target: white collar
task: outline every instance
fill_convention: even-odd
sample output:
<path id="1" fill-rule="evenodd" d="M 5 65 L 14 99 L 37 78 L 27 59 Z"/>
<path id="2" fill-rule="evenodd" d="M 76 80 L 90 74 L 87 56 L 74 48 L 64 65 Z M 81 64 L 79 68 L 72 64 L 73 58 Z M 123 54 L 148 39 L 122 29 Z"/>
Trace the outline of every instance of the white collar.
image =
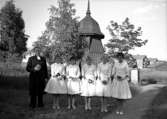
<path id="1" fill-rule="evenodd" d="M 36 57 L 38 58 L 36 59 L 41 60 L 41 57 L 39 56 Z"/>

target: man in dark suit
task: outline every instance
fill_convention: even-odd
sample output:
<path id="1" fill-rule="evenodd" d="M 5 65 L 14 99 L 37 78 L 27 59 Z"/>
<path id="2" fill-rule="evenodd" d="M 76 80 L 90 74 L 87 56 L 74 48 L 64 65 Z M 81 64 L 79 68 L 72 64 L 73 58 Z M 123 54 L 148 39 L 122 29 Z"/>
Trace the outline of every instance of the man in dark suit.
<path id="1" fill-rule="evenodd" d="M 30 74 L 29 75 L 29 89 L 30 101 L 30 105 L 28 105 L 32 108 L 35 108 L 36 107 L 37 99 L 38 101 L 38 107 L 42 107 L 44 106 L 43 101 L 43 97 L 45 85 L 45 82 L 48 77 L 48 73 L 47 68 L 46 60 L 43 56 L 39 55 L 41 54 L 40 50 L 37 49 L 39 48 L 35 48 L 35 55 L 29 58 L 26 69 Z"/>

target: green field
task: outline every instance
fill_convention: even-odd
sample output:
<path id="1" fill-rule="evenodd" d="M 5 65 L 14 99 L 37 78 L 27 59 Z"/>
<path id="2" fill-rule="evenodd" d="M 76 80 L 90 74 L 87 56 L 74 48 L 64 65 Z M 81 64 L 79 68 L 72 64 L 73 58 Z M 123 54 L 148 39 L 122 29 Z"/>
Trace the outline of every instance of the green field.
<path id="1" fill-rule="evenodd" d="M 157 64 L 151 68 L 148 68 L 142 69 L 138 72 L 140 72 L 139 74 L 140 80 L 148 80 L 150 82 L 165 83 L 167 83 L 167 63 L 165 62 L 163 63 L 161 63 Z"/>

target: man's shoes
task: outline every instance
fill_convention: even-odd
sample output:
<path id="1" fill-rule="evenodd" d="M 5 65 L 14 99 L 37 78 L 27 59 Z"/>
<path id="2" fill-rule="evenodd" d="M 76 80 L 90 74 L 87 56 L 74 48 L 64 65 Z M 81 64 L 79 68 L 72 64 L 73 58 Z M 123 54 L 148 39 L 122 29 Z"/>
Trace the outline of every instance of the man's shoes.
<path id="1" fill-rule="evenodd" d="M 75 105 L 74 105 L 72 105 L 72 109 L 74 109 L 75 111 L 76 107 Z"/>
<path id="2" fill-rule="evenodd" d="M 120 112 L 118 111 L 116 111 L 116 113 L 118 116 Z"/>
<path id="3" fill-rule="evenodd" d="M 30 104 L 29 103 L 29 108 L 35 108 L 37 106 Z"/>
<path id="4" fill-rule="evenodd" d="M 85 105 L 85 111 L 88 111 L 88 107 L 89 106 Z"/>
<path id="5" fill-rule="evenodd" d="M 31 111 L 35 111 L 35 107 L 37 106 L 29 104 L 29 110 Z"/>
<path id="6" fill-rule="evenodd" d="M 122 111 L 116 111 L 116 114 L 120 115 L 124 115 L 124 112 Z"/>
<path id="7" fill-rule="evenodd" d="M 39 104 L 38 107 L 40 108 L 44 107 L 44 104 Z"/>
<path id="8" fill-rule="evenodd" d="M 69 111 L 71 108 L 71 106 L 69 104 L 67 108 Z"/>
<path id="9" fill-rule="evenodd" d="M 108 112 L 108 110 L 106 109 L 104 109 L 104 112 Z"/>
<path id="10" fill-rule="evenodd" d="M 124 115 L 124 112 L 122 111 L 121 110 L 119 114 L 121 115 Z"/>

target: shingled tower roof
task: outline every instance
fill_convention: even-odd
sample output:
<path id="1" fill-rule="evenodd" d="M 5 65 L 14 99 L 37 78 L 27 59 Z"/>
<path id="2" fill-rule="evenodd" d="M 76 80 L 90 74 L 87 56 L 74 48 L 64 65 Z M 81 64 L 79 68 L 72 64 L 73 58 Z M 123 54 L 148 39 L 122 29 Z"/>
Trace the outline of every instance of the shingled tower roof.
<path id="1" fill-rule="evenodd" d="M 91 17 L 90 6 L 89 0 L 88 1 L 88 6 L 86 14 L 86 16 L 80 21 L 79 32 L 81 36 L 92 36 L 97 37 L 102 39 L 103 37 L 104 39 L 104 36 L 100 29 L 99 24 Z"/>

